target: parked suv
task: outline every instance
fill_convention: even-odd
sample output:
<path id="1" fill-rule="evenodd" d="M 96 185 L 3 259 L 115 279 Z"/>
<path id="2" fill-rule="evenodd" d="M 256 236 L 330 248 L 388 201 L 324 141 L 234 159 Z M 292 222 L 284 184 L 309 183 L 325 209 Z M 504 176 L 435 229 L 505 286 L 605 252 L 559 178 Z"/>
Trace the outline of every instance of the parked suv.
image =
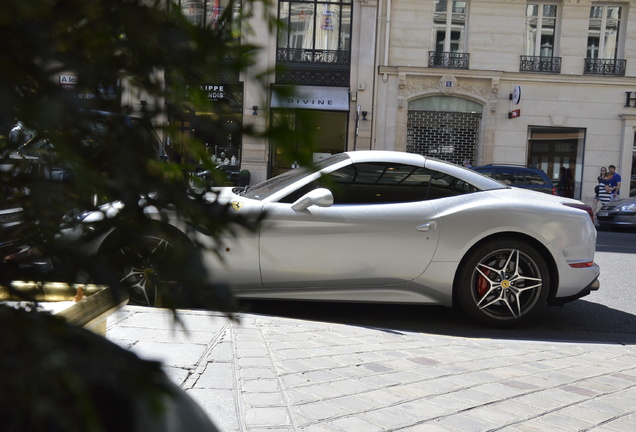
<path id="1" fill-rule="evenodd" d="M 540 169 L 514 165 L 492 165 L 492 164 L 472 168 L 476 171 L 493 178 L 505 184 L 510 186 L 534 190 L 554 195 L 557 195 L 557 190 L 550 179 L 544 171 Z"/>

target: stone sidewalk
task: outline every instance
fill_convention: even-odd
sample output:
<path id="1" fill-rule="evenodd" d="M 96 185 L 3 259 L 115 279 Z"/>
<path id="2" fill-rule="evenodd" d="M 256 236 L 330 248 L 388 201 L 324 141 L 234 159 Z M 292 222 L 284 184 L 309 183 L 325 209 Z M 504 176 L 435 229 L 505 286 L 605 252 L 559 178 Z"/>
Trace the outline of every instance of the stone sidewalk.
<path id="1" fill-rule="evenodd" d="M 271 432 L 478 431 L 636 431 L 636 345 L 528 341 L 524 340 L 474 339 L 239 313 L 240 322 L 232 322 L 217 312 L 181 311 L 179 315 L 185 328 L 175 324 L 169 311 L 128 306 L 108 319 L 107 338 L 145 358 L 162 360 L 168 375 L 202 406 L 223 432 Z"/>

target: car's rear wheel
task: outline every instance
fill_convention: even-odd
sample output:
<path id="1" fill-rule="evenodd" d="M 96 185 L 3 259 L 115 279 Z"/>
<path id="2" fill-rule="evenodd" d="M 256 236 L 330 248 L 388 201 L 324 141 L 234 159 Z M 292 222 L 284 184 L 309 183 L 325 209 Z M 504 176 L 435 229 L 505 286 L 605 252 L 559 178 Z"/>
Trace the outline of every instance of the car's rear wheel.
<path id="1" fill-rule="evenodd" d="M 461 307 L 469 316 L 482 323 L 498 327 L 511 327 L 525 322 L 538 313 L 546 305 L 550 287 L 550 278 L 548 266 L 538 251 L 533 247 L 525 242 L 514 240 L 501 240 L 487 243 L 472 251 L 463 261 L 458 275 L 456 289 L 457 298 Z"/>
<path id="2" fill-rule="evenodd" d="M 183 278 L 179 276 L 179 271 L 192 256 L 194 249 L 192 245 L 182 232 L 170 225 L 151 224 L 133 238 L 127 238 L 119 233 L 112 234 L 104 243 L 100 249 L 101 258 L 108 262 L 117 275 L 120 286 L 129 292 L 129 304 L 148 306 L 161 306 L 167 302 L 175 302 L 183 291 Z"/>

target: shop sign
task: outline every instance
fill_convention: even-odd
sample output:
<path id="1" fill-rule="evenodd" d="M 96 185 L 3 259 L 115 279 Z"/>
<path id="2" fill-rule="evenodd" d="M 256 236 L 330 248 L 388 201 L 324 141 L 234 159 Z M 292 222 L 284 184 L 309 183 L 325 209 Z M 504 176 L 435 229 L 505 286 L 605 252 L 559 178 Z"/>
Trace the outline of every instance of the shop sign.
<path id="1" fill-rule="evenodd" d="M 344 111 L 349 111 L 349 93 L 348 88 L 334 87 L 302 86 L 294 87 L 293 95 L 280 95 L 274 87 L 271 98 L 271 108 L 295 108 L 321 110 Z"/>
<path id="2" fill-rule="evenodd" d="M 207 93 L 208 100 L 216 100 L 223 99 L 227 98 L 226 90 L 225 89 L 225 85 L 219 85 L 205 84 L 200 86 L 201 90 Z"/>
<path id="3" fill-rule="evenodd" d="M 65 89 L 65 96 L 70 98 L 90 100 L 113 101 L 118 100 L 119 84 L 105 84 L 101 83 L 95 88 L 87 88 L 80 86 L 79 80 L 76 75 L 67 73 L 58 75 L 58 83 L 61 88 Z"/>
<path id="4" fill-rule="evenodd" d="M 66 74 L 64 75 L 59 75 L 59 85 L 64 88 L 73 88 L 77 85 L 78 81 L 77 77 L 73 75 Z"/>
<path id="5" fill-rule="evenodd" d="M 627 107 L 632 107 L 636 108 L 636 92 L 625 92 L 626 94 L 626 101 L 624 106 Z"/>

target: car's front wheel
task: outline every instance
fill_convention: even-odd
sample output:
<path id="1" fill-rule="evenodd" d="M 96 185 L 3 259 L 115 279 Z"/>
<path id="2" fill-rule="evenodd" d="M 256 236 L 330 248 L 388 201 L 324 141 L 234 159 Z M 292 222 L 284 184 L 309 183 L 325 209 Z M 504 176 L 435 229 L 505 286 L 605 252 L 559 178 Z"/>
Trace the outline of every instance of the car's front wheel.
<path id="1" fill-rule="evenodd" d="M 471 252 L 463 261 L 456 282 L 456 294 L 461 308 L 471 317 L 484 324 L 499 327 L 510 327 L 525 322 L 538 313 L 546 303 L 550 287 L 550 278 L 548 266 L 539 252 L 526 242 L 514 240 L 500 240 L 483 244 Z"/>
<path id="2" fill-rule="evenodd" d="M 192 256 L 193 246 L 185 236 L 177 229 L 168 225 L 151 224 L 132 239 L 116 234 L 106 239 L 99 252 L 117 274 L 120 286 L 129 292 L 129 304 L 149 306 L 161 306 L 167 301 L 177 300 L 182 291 L 184 283 L 180 281 L 179 271 Z"/>

